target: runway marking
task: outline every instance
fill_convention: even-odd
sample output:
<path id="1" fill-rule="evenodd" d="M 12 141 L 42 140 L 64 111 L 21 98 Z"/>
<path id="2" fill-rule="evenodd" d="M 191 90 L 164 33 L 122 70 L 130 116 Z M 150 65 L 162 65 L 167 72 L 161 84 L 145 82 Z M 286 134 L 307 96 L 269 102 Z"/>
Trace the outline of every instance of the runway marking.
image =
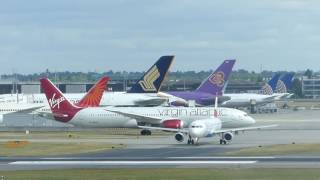
<path id="1" fill-rule="evenodd" d="M 309 120 L 305 120 L 301 119 L 297 120 L 283 119 L 279 119 L 273 120 L 275 119 L 265 120 L 261 120 L 257 119 L 257 122 L 265 122 L 263 123 L 268 122 L 293 122 L 291 123 L 298 122 L 319 122 L 319 120 L 315 119 Z"/>
<path id="2" fill-rule="evenodd" d="M 226 156 L 228 157 L 220 156 L 202 156 L 196 157 L 198 156 L 195 156 L 191 157 L 168 157 L 168 159 L 275 159 L 275 157 L 269 156 L 249 156 L 245 157 L 245 156 L 238 157 Z"/>
<path id="3" fill-rule="evenodd" d="M 7 164 L 12 165 L 188 165 L 207 164 L 253 164 L 257 162 L 258 161 L 15 161 Z"/>

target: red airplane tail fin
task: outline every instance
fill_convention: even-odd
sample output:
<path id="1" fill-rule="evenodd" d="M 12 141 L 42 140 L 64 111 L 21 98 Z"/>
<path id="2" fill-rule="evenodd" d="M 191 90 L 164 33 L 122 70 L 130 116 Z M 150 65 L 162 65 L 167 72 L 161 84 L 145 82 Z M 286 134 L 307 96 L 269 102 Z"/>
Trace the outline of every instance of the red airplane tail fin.
<path id="1" fill-rule="evenodd" d="M 70 121 L 76 113 L 82 109 L 83 108 L 78 107 L 74 105 L 68 100 L 64 97 L 61 91 L 47 78 L 41 78 L 40 81 L 41 86 L 45 94 L 54 117 L 57 121 L 66 122 Z"/>
<path id="2" fill-rule="evenodd" d="M 97 107 L 99 106 L 104 92 L 107 84 L 109 80 L 109 77 L 105 76 L 101 78 L 88 92 L 76 105 L 80 107 Z"/>

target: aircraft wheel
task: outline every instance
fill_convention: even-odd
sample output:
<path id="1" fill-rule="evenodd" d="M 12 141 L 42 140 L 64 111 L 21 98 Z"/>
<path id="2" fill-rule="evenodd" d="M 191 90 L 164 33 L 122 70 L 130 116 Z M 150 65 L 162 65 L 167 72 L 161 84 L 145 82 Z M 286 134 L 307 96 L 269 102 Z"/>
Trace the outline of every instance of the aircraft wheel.
<path id="1" fill-rule="evenodd" d="M 221 138 L 220 140 L 220 145 L 224 144 L 223 143 L 223 140 Z"/>
<path id="2" fill-rule="evenodd" d="M 191 144 L 191 140 L 188 139 L 187 144 Z"/>

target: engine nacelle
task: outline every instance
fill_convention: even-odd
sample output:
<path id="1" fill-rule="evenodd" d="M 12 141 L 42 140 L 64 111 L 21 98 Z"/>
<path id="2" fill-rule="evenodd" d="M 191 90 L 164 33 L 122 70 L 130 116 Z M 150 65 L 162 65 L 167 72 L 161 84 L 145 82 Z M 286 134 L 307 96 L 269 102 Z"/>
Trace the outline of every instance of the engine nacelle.
<path id="1" fill-rule="evenodd" d="M 228 141 L 232 141 L 233 137 L 233 133 L 227 132 L 223 134 L 223 136 L 224 140 Z"/>
<path id="2" fill-rule="evenodd" d="M 179 142 L 183 142 L 184 140 L 184 135 L 182 133 L 178 133 L 175 135 L 175 139 Z"/>
<path id="3" fill-rule="evenodd" d="M 184 124 L 185 123 L 181 120 L 177 119 L 173 119 L 169 120 L 166 120 L 162 122 L 163 126 L 166 128 L 176 129 L 180 129 L 183 128 Z"/>

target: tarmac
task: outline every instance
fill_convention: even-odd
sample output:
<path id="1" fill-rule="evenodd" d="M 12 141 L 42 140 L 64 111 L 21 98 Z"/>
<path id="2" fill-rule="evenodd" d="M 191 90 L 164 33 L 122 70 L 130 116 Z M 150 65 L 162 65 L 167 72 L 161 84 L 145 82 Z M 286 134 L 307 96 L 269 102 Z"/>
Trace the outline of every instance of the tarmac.
<path id="1" fill-rule="evenodd" d="M 257 121 L 256 126 L 274 124 L 279 125 L 273 128 L 267 129 L 242 132 L 235 136 L 233 141 L 229 144 L 225 145 L 220 145 L 217 137 L 207 138 L 200 139 L 199 145 L 188 145 L 185 143 L 179 143 L 174 140 L 173 135 L 157 136 L 129 136 L 125 138 L 117 136 L 103 139 L 73 139 L 69 140 L 61 139 L 30 139 L 30 141 L 41 142 L 41 141 L 52 142 L 65 142 L 63 141 L 86 142 L 90 141 L 95 142 L 121 143 L 127 146 L 122 149 L 115 149 L 110 151 L 95 153 L 76 154 L 65 156 L 43 157 L 0 157 L 0 171 L 17 170 L 51 169 L 70 168 L 160 168 L 164 167 L 187 168 L 202 168 L 206 167 L 231 168 L 312 168 L 320 168 L 320 152 L 316 154 L 283 155 L 250 157 L 242 156 L 233 157 L 224 155 L 225 152 L 233 151 L 248 147 L 264 146 L 278 144 L 299 144 L 303 143 L 320 144 L 320 110 L 310 110 L 296 111 L 289 110 L 271 114 L 258 114 L 253 116 Z M 0 141 L 6 141 L 9 139 L 3 138 Z"/>

